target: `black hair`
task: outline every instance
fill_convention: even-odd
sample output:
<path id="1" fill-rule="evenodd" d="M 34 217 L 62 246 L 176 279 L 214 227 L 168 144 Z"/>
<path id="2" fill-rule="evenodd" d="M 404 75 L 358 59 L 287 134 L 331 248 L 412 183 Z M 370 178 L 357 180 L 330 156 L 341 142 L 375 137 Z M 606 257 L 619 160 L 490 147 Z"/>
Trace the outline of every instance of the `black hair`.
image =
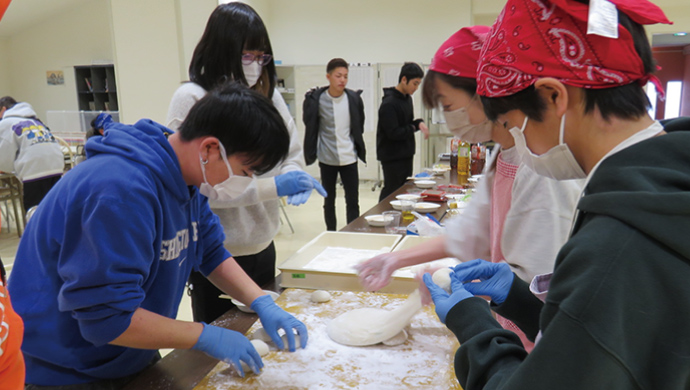
<path id="1" fill-rule="evenodd" d="M 13 107 L 13 106 L 17 104 L 16 100 L 10 96 L 5 96 L 1 98 L 0 99 L 0 108 L 4 108 L 9 109 Z"/>
<path id="2" fill-rule="evenodd" d="M 343 67 L 347 69 L 349 68 L 348 64 L 344 59 L 340 58 L 334 58 L 329 61 L 327 65 L 327 73 L 331 73 L 334 69 L 341 67 Z"/>
<path id="3" fill-rule="evenodd" d="M 646 114 L 651 104 L 642 86 L 636 81 L 626 85 L 602 89 L 584 89 L 584 113 L 590 113 L 597 107 L 604 120 L 608 120 L 612 116 L 623 119 L 638 119 Z M 534 86 L 530 87 L 511 96 L 496 98 L 481 97 L 485 113 L 489 120 L 495 121 L 498 116 L 514 109 L 518 109 L 536 121 L 541 121 L 546 104 Z M 652 50 L 648 40 L 643 26 L 633 21 L 626 14 L 618 12 L 619 23 L 631 33 L 635 49 L 642 61 L 645 73 L 650 74 L 654 72 L 656 67 L 652 54 Z M 575 0 L 584 4 L 589 4 L 589 0 Z"/>
<path id="4" fill-rule="evenodd" d="M 477 84 L 476 80 L 477 79 L 457 76 L 453 76 L 432 70 L 429 70 L 424 78 L 424 81 L 422 87 L 422 101 L 426 108 L 430 109 L 438 106 L 438 92 L 436 88 L 436 79 L 440 80 L 448 84 L 453 88 L 462 90 L 466 92 L 472 97 L 476 94 Z"/>
<path id="5" fill-rule="evenodd" d="M 267 30 L 261 18 L 251 6 L 237 2 L 232 2 L 219 5 L 210 16 L 203 34 L 194 51 L 189 68 L 189 76 L 191 81 L 199 85 L 208 91 L 229 80 L 235 80 L 247 85 L 247 81 L 243 71 L 241 58 L 243 50 L 257 50 L 273 56 L 273 52 Z M 274 91 L 276 80 L 275 62 L 272 57 L 269 62 L 263 66 L 262 75 L 252 88 L 271 98 Z"/>
<path id="6" fill-rule="evenodd" d="M 405 76 L 408 84 L 412 79 L 420 78 L 424 78 L 424 73 L 421 67 L 417 64 L 413 62 L 407 62 L 402 66 L 398 82 L 400 83 Z"/>
<path id="7" fill-rule="evenodd" d="M 261 94 L 236 82 L 227 82 L 211 90 L 192 107 L 179 129 L 180 138 L 184 141 L 190 141 L 205 136 L 217 137 L 223 145 L 228 156 L 238 153 L 247 154 L 248 160 L 244 163 L 250 165 L 258 175 L 271 170 L 285 159 L 289 151 L 290 137 L 282 117 L 269 99 Z"/>

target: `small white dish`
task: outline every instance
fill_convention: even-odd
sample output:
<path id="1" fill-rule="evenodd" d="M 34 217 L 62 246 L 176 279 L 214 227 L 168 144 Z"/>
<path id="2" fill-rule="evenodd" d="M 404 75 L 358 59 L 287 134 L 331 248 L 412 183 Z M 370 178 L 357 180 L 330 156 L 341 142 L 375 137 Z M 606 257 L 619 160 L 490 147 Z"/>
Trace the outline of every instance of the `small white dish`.
<path id="1" fill-rule="evenodd" d="M 241 311 L 247 313 L 255 313 L 251 308 L 245 305 L 241 302 L 224 294 L 220 297 L 226 298 L 230 298 L 232 303 Z M 263 290 L 269 297 L 270 295 L 274 302 L 277 298 L 281 295 L 273 291 L 267 290 Z"/>
<path id="2" fill-rule="evenodd" d="M 425 189 L 433 188 L 436 184 L 436 182 L 432 180 L 417 180 L 414 182 L 417 187 Z"/>
<path id="3" fill-rule="evenodd" d="M 387 224 L 393 221 L 393 217 L 384 218 L 384 216 L 379 214 L 380 215 L 373 215 L 364 217 L 370 226 L 379 227 L 383 227 Z"/>
<path id="4" fill-rule="evenodd" d="M 393 200 L 389 202 L 395 211 L 396 210 L 400 211 L 402 208 L 402 201 L 400 200 Z"/>
<path id="5" fill-rule="evenodd" d="M 432 171 L 433 175 L 438 176 L 444 175 L 444 174 L 451 169 L 447 168 L 432 168 Z"/>
<path id="6" fill-rule="evenodd" d="M 415 204 L 415 211 L 419 212 L 420 213 L 426 213 L 433 212 L 439 209 L 441 206 L 440 204 L 427 202 L 420 202 Z"/>
<path id="7" fill-rule="evenodd" d="M 422 199 L 422 196 L 417 194 L 412 194 L 408 193 L 406 194 L 400 194 L 396 196 L 396 199 L 401 200 L 407 200 L 418 201 Z"/>

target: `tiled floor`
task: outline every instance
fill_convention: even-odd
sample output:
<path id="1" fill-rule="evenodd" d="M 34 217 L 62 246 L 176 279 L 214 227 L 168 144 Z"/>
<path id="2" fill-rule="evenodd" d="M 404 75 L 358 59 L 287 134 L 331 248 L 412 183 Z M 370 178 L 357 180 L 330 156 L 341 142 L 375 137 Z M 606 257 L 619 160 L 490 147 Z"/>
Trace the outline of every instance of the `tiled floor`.
<path id="1" fill-rule="evenodd" d="M 285 220 L 275 240 L 277 255 L 277 264 L 279 264 L 304 245 L 326 229 L 323 217 L 323 199 L 314 192 L 307 202 L 300 206 L 286 206 L 285 210 L 294 229 L 293 234 Z M 14 226 L 9 233 L 6 225 L 7 221 L 3 220 L 0 232 L 0 257 L 6 266 L 11 265 L 14 261 L 15 254 L 19 241 Z M 360 201 L 360 211 L 363 213 L 378 203 L 378 198 L 380 191 L 380 186 L 372 192 L 373 182 L 361 182 L 359 195 Z M 339 230 L 346 225 L 344 193 L 341 186 L 338 186 L 336 205 L 338 225 Z M 184 293 L 177 318 L 181 320 L 192 321 L 191 304 L 188 296 Z M 161 351 L 165 354 L 169 351 Z"/>

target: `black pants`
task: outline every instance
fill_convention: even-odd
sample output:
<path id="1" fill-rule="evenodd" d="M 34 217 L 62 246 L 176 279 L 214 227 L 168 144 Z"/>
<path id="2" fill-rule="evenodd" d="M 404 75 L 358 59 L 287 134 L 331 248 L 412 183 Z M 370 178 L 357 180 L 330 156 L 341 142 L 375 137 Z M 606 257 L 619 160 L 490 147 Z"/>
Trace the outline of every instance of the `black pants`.
<path id="1" fill-rule="evenodd" d="M 25 210 L 27 211 L 32 207 L 38 205 L 40 202 L 60 178 L 60 175 L 29 181 L 23 183 L 23 201 Z"/>
<path id="2" fill-rule="evenodd" d="M 123 388 L 141 373 L 137 373 L 124 377 L 120 378 L 87 383 L 71 385 L 51 386 L 43 386 L 28 384 L 25 385 L 25 390 L 118 390 Z M 158 362 L 161 358 L 160 354 L 156 354 L 156 355 L 147 368 Z"/>
<path id="3" fill-rule="evenodd" d="M 205 277 L 200 273 L 196 272 L 192 272 L 189 279 L 193 318 L 195 322 L 202 322 L 210 323 L 235 306 L 228 299 L 218 297 L 224 293 L 214 285 Z M 261 287 L 272 281 L 275 276 L 275 267 L 276 255 L 275 246 L 273 242 L 264 250 L 254 255 L 242 256 L 234 257 L 243 270 L 248 274 L 255 283 Z"/>
<path id="4" fill-rule="evenodd" d="M 335 205 L 337 176 L 340 174 L 345 193 L 347 224 L 359 217 L 358 191 L 359 185 L 358 168 L 357 163 L 344 166 L 333 166 L 319 163 L 322 184 L 328 195 L 324 201 L 324 215 L 327 231 L 336 231 L 336 214 Z"/>
<path id="5" fill-rule="evenodd" d="M 381 163 L 384 179 L 384 184 L 379 197 L 379 202 L 394 192 L 402 186 L 413 173 L 413 156 L 412 158 L 389 161 L 382 161 Z"/>

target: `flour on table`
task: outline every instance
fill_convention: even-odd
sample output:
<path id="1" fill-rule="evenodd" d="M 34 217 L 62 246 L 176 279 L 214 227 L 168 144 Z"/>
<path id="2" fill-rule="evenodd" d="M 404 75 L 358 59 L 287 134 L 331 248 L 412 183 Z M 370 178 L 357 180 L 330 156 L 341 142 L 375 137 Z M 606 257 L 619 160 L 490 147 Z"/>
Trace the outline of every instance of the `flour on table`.
<path id="1" fill-rule="evenodd" d="M 305 269 L 343 273 L 356 273 L 354 266 L 377 255 L 389 252 L 389 248 L 383 248 L 379 250 L 358 249 L 342 247 L 326 247 L 321 253 L 303 267 Z"/>
<path id="2" fill-rule="evenodd" d="M 425 307 L 413 318 L 408 329 L 408 340 L 401 345 L 389 346 L 380 344 L 364 347 L 352 347 L 339 344 L 331 340 L 326 331 L 327 325 L 332 319 L 345 312 L 362 307 L 376 307 L 391 310 L 401 306 L 406 297 L 400 295 L 390 294 L 331 291 L 332 301 L 325 303 L 313 303 L 310 299 L 312 290 L 286 289 L 276 303 L 308 326 L 309 336 L 307 348 L 293 352 L 272 350 L 262 359 L 265 365 L 260 374 L 247 373 L 243 379 L 232 372 L 226 363 L 220 362 L 197 386 L 194 390 L 221 390 L 236 389 L 249 390 L 272 389 L 315 390 L 462 390 L 453 371 L 454 355 L 459 345 L 456 338 L 438 319 L 432 307 Z M 250 335 L 262 325 L 257 321 L 249 331 Z"/>

